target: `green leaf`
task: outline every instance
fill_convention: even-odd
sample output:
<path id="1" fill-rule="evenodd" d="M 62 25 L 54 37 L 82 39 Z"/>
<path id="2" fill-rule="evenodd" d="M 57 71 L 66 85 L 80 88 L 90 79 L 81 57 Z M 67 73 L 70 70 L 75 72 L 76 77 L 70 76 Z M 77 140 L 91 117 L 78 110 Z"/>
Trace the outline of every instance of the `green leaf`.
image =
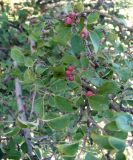
<path id="1" fill-rule="evenodd" d="M 82 139 L 83 139 L 84 135 L 83 131 L 80 129 L 79 128 L 76 132 L 75 134 L 74 132 L 73 139 L 74 141 L 78 141 Z"/>
<path id="2" fill-rule="evenodd" d="M 62 64 L 61 66 L 56 66 L 51 68 L 51 69 L 53 72 L 54 77 L 59 78 L 60 78 L 64 77 L 65 73 L 65 68 Z"/>
<path id="3" fill-rule="evenodd" d="M 128 135 L 128 133 L 127 132 L 119 131 L 110 131 L 111 135 L 114 137 L 122 139 L 126 139 Z"/>
<path id="4" fill-rule="evenodd" d="M 34 62 L 31 57 L 24 57 L 24 62 L 26 67 L 33 67 Z"/>
<path id="5" fill-rule="evenodd" d="M 122 81 L 127 82 L 125 81 L 129 80 L 132 75 L 131 74 L 132 72 L 130 68 L 128 67 L 125 67 L 121 68 L 116 70 L 116 71 Z"/>
<path id="6" fill-rule="evenodd" d="M 95 134 L 92 134 L 91 136 L 94 142 L 96 143 L 103 148 L 108 149 L 108 150 L 113 149 L 111 145 L 110 145 L 108 140 L 108 136 L 104 136 Z"/>
<path id="7" fill-rule="evenodd" d="M 30 122 L 26 121 L 22 121 L 19 117 L 16 119 L 16 125 L 20 128 L 32 128 L 32 129 L 37 127 L 38 125 L 38 123 Z M 19 129 L 19 131 L 20 131 L 20 130 Z"/>
<path id="8" fill-rule="evenodd" d="M 4 152 L 3 154 L 2 149 L 0 149 L 0 159 L 2 160 L 2 159 L 4 155 Z"/>
<path id="9" fill-rule="evenodd" d="M 80 107 L 85 106 L 85 102 L 83 97 L 78 97 L 77 101 L 76 102 L 76 106 Z"/>
<path id="10" fill-rule="evenodd" d="M 52 84 L 51 85 L 50 90 L 54 92 L 58 92 L 65 91 L 65 90 L 67 86 L 67 82 L 65 80 L 61 79 L 60 79 L 56 81 Z"/>
<path id="11" fill-rule="evenodd" d="M 15 46 L 15 47 L 12 48 L 11 53 L 11 58 L 19 64 L 23 64 L 24 62 L 24 56 L 20 48 Z"/>
<path id="12" fill-rule="evenodd" d="M 120 130 L 125 132 L 129 132 L 133 131 L 133 127 L 131 125 L 133 122 L 133 121 L 131 116 L 126 114 L 127 115 L 120 115 L 115 119 L 117 120 L 115 120 L 117 125 Z"/>
<path id="13" fill-rule="evenodd" d="M 5 136 L 10 137 L 16 136 L 20 131 L 20 128 L 18 127 L 14 127 L 16 128 L 12 128 L 9 132 L 4 133 Z"/>
<path id="14" fill-rule="evenodd" d="M 60 153 L 60 154 L 64 156 L 65 155 L 70 156 L 74 156 L 77 152 L 79 144 L 80 143 L 72 143 L 70 144 L 65 144 L 57 145 L 57 148 Z"/>
<path id="15" fill-rule="evenodd" d="M 109 109 L 109 105 L 108 98 L 106 96 L 100 95 L 95 95 L 91 97 L 90 96 L 89 100 L 91 107 L 95 110 L 100 111 Z"/>
<path id="16" fill-rule="evenodd" d="M 72 39 L 71 40 L 71 45 L 72 49 L 75 54 L 80 54 L 80 52 L 84 51 L 85 47 L 84 48 L 83 40 L 77 35 L 73 35 Z"/>
<path id="17" fill-rule="evenodd" d="M 75 158 L 75 156 L 62 156 L 63 160 L 74 160 Z"/>
<path id="18" fill-rule="evenodd" d="M 67 64 L 71 64 L 75 62 L 77 60 L 75 56 L 71 55 L 66 55 L 64 56 L 63 56 L 62 60 L 61 58 L 62 63 Z"/>
<path id="19" fill-rule="evenodd" d="M 34 107 L 36 115 L 37 114 L 41 119 L 43 117 L 44 111 L 44 110 L 43 106 L 44 108 L 43 103 L 43 98 L 37 98 L 35 101 Z"/>
<path id="20" fill-rule="evenodd" d="M 115 33 L 111 32 L 109 32 L 107 37 L 110 42 L 114 44 L 117 38 L 117 35 Z"/>
<path id="21" fill-rule="evenodd" d="M 126 105 L 133 106 L 133 100 L 131 99 L 124 99 L 123 98 L 122 103 Z"/>
<path id="22" fill-rule="evenodd" d="M 35 68 L 35 72 L 39 75 L 41 75 L 46 71 L 49 69 L 44 67 L 46 66 L 41 65 L 37 65 Z"/>
<path id="23" fill-rule="evenodd" d="M 117 83 L 113 81 L 107 81 L 109 82 L 105 82 L 102 86 L 99 87 L 99 93 L 102 94 L 115 94 L 119 92 L 120 90 L 120 89 Z"/>
<path id="24" fill-rule="evenodd" d="M 93 44 L 94 50 L 97 54 L 98 51 L 100 46 L 99 42 L 100 38 L 96 32 L 94 31 L 90 31 L 89 33 L 92 44 Z"/>
<path id="25" fill-rule="evenodd" d="M 108 139 L 110 144 L 114 149 L 119 150 L 124 150 L 125 148 L 125 141 L 121 139 L 113 137 L 109 137 Z"/>
<path id="26" fill-rule="evenodd" d="M 31 83 L 35 80 L 34 77 L 35 79 L 33 72 L 29 69 L 27 69 L 24 73 L 24 82 L 27 83 Z"/>
<path id="27" fill-rule="evenodd" d="M 117 126 L 116 122 L 114 121 L 113 121 L 109 123 L 105 126 L 106 131 L 107 130 L 114 131 L 118 131 L 119 129 Z"/>
<path id="28" fill-rule="evenodd" d="M 48 124 L 52 129 L 57 130 L 63 130 L 67 127 L 68 127 L 71 121 L 72 117 L 71 115 L 63 115 L 63 116 L 56 118 L 50 120 L 46 120 L 46 123 L 48 121 Z"/>
<path id="29" fill-rule="evenodd" d="M 82 71 L 82 76 L 81 74 L 82 78 L 88 79 L 87 80 L 89 81 L 94 85 L 98 87 L 102 85 L 103 83 L 103 81 L 95 71 L 90 68 L 91 69 L 83 72 Z"/>
<path id="30" fill-rule="evenodd" d="M 35 152 L 39 160 L 40 159 L 41 160 L 42 158 L 42 151 L 41 147 L 36 147 L 35 150 Z"/>
<path id="31" fill-rule="evenodd" d="M 71 27 L 68 27 L 61 25 L 57 28 L 57 35 L 55 35 L 54 40 L 59 43 L 63 45 L 66 45 L 67 43 L 71 38 Z"/>
<path id="32" fill-rule="evenodd" d="M 83 68 L 87 68 L 89 64 L 89 61 L 87 57 L 81 56 L 80 61 L 81 65 Z"/>
<path id="33" fill-rule="evenodd" d="M 85 160 L 98 160 L 94 155 L 92 152 L 88 152 L 85 157 Z"/>
<path id="34" fill-rule="evenodd" d="M 49 96 L 48 99 L 48 105 L 52 106 L 50 107 L 55 107 L 55 97 L 53 96 Z"/>
<path id="35" fill-rule="evenodd" d="M 81 2 L 76 2 L 78 3 L 74 4 L 74 11 L 77 12 L 83 12 L 84 10 L 84 4 Z"/>
<path id="36" fill-rule="evenodd" d="M 21 146 L 21 148 L 24 153 L 28 153 L 28 147 L 25 141 Z"/>
<path id="37" fill-rule="evenodd" d="M 55 100 L 56 108 L 57 108 L 64 112 L 73 112 L 73 103 L 67 99 L 63 97 L 57 96 L 55 96 Z"/>
<path id="38" fill-rule="evenodd" d="M 28 126 L 26 122 L 21 120 L 19 117 L 16 119 L 16 125 L 21 128 L 27 128 Z"/>
<path id="39" fill-rule="evenodd" d="M 19 151 L 11 149 L 12 150 L 8 150 L 6 153 L 8 158 L 10 159 L 17 160 L 21 159 L 21 155 Z"/>
<path id="40" fill-rule="evenodd" d="M 32 128 L 33 129 L 37 128 L 38 124 L 36 121 L 36 123 L 34 122 L 27 122 L 28 128 Z"/>
<path id="41" fill-rule="evenodd" d="M 117 54 L 119 54 L 123 52 L 124 51 L 124 47 L 122 43 L 118 42 L 116 43 L 115 44 L 115 50 Z"/>
<path id="42" fill-rule="evenodd" d="M 120 151 L 116 153 L 116 155 L 115 160 L 126 160 L 126 158 L 125 154 Z"/>
<path id="43" fill-rule="evenodd" d="M 99 13 L 97 12 L 93 12 L 89 14 L 88 19 L 88 24 L 92 24 L 97 22 L 99 18 Z"/>

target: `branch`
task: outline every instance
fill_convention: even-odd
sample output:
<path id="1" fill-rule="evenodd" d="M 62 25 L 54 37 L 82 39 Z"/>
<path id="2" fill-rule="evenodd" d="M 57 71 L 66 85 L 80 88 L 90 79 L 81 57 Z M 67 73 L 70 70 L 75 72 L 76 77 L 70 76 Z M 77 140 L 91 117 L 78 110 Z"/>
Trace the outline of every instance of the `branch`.
<path id="1" fill-rule="evenodd" d="M 37 3 L 39 3 L 41 5 L 46 5 L 53 4 L 59 2 L 61 2 L 61 0 L 53 0 L 55 1 L 51 0 L 45 2 L 45 0 L 38 0 Z"/>
<path id="2" fill-rule="evenodd" d="M 117 104 L 110 103 L 110 109 L 112 109 L 116 111 L 117 112 L 122 112 L 120 111 L 124 112 L 129 113 L 133 115 L 133 108 L 127 108 L 120 106 Z"/>
<path id="3" fill-rule="evenodd" d="M 89 90 L 93 92 L 93 93 L 97 93 L 97 90 L 91 86 L 90 86 L 89 82 L 86 82 L 88 81 L 84 78 L 81 78 L 82 82 L 82 86 L 85 90 Z"/>
<path id="4" fill-rule="evenodd" d="M 87 40 L 85 40 L 85 44 L 87 51 L 87 56 L 88 58 L 92 57 L 93 54 L 89 47 L 89 44 Z"/>
<path id="5" fill-rule="evenodd" d="M 120 25 L 126 28 L 128 31 L 133 32 L 133 27 L 129 27 L 124 23 L 119 20 L 119 18 L 118 18 L 113 15 L 114 16 L 107 14 L 109 13 L 105 13 L 95 9 L 91 10 L 88 10 L 79 14 L 78 17 L 82 17 L 83 16 L 84 18 L 85 14 L 87 15 L 93 12 L 97 12 L 102 16 L 109 18 L 115 22 L 119 27 Z"/>
<path id="6" fill-rule="evenodd" d="M 31 117 L 34 112 L 34 105 L 36 94 L 36 85 L 35 87 L 35 91 L 33 93 L 32 102 L 32 106 L 30 114 L 30 119 Z M 31 54 L 34 54 L 35 50 L 35 46 L 36 44 L 34 40 L 29 39 L 30 45 Z"/>
<path id="7" fill-rule="evenodd" d="M 26 121 L 26 117 L 25 110 L 23 106 L 22 99 L 22 90 L 20 82 L 18 78 L 16 78 L 15 81 L 15 91 L 17 104 L 18 108 L 19 116 L 22 121 Z M 30 130 L 26 128 L 27 129 L 23 129 L 25 140 L 27 144 L 28 148 L 28 153 L 31 158 L 33 156 L 32 151 L 32 145 L 31 141 Z M 14 62 L 14 67 L 17 68 L 17 64 L 18 63 Z"/>
<path id="8" fill-rule="evenodd" d="M 29 40 L 30 44 L 31 53 L 33 54 L 35 51 L 35 45 L 36 47 L 35 41 L 31 40 Z"/>
<path id="9" fill-rule="evenodd" d="M 0 50 L 4 51 L 8 51 L 10 49 L 6 48 L 0 47 Z"/>
<path id="10" fill-rule="evenodd" d="M 30 114 L 30 118 L 31 118 L 33 113 L 34 113 L 34 106 L 36 94 L 36 86 L 35 89 L 33 93 L 32 100 L 32 106 Z"/>
<path id="11" fill-rule="evenodd" d="M 98 1 L 95 6 L 94 9 L 99 9 L 102 5 L 104 2 L 104 0 L 98 0 Z"/>

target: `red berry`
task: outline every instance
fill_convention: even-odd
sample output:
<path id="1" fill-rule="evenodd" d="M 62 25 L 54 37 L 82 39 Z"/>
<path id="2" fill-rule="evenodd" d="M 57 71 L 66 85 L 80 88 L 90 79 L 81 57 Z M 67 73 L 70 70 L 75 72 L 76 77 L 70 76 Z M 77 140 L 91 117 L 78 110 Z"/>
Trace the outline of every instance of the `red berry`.
<path id="1" fill-rule="evenodd" d="M 74 81 L 74 77 L 71 75 L 70 77 L 69 75 L 69 79 L 70 81 Z"/>
<path id="2" fill-rule="evenodd" d="M 70 77 L 69 76 L 71 75 L 71 71 L 69 70 L 66 71 L 66 76 Z"/>
<path id="3" fill-rule="evenodd" d="M 74 70 L 74 66 L 70 66 L 69 65 L 68 70 L 72 72 Z"/>
<path id="4" fill-rule="evenodd" d="M 88 36 L 88 31 L 86 27 L 84 27 L 81 32 L 81 37 L 86 39 Z"/>
<path id="5" fill-rule="evenodd" d="M 92 91 L 87 91 L 85 95 L 88 97 L 90 97 L 94 95 Z"/>
<path id="6" fill-rule="evenodd" d="M 68 16 L 72 19 L 74 20 L 76 17 L 76 13 L 75 12 L 71 12 Z"/>
<path id="7" fill-rule="evenodd" d="M 73 19 L 69 17 L 66 17 L 65 22 L 66 25 L 71 25 L 73 23 Z"/>

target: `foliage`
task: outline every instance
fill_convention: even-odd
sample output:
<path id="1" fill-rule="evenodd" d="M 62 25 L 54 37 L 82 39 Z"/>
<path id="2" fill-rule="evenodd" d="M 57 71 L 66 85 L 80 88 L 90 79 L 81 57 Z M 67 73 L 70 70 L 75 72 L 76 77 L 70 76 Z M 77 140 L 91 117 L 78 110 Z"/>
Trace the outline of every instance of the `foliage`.
<path id="1" fill-rule="evenodd" d="M 119 10 L 114 10 L 117 4 L 110 2 L 109 4 L 105 2 L 101 4 L 94 1 L 88 4 L 80 2 L 72 2 L 66 3 L 62 6 L 60 3 L 52 9 L 51 1 L 42 3 L 32 1 L 21 4 L 17 4 L 12 10 L 8 4 L 1 3 L 0 22 L 0 64 L 1 68 L 0 73 L 0 135 L 1 133 L 0 159 L 11 159 L 15 160 L 24 159 L 43 159 L 70 160 L 78 159 L 93 160 L 99 159 L 103 160 L 108 159 L 125 160 L 126 156 L 125 151 L 132 141 L 131 136 L 133 132 L 132 85 L 133 82 L 132 77 L 133 63 L 132 50 L 132 28 L 127 26 L 125 22 L 125 16 L 119 14 Z M 74 11 L 77 13 L 69 24 L 64 23 L 66 18 Z M 70 67 L 73 67 L 71 71 Z"/>

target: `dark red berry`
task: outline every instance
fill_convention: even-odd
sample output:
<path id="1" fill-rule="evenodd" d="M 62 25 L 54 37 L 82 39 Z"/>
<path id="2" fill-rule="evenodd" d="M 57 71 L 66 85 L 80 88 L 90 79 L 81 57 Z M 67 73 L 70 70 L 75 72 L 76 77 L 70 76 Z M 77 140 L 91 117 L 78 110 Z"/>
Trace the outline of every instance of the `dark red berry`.
<path id="1" fill-rule="evenodd" d="M 77 14 L 75 12 L 71 12 L 68 16 L 73 19 L 75 19 Z"/>
<path id="2" fill-rule="evenodd" d="M 69 65 L 68 70 L 72 72 L 74 70 L 74 66 L 70 66 Z"/>
<path id="3" fill-rule="evenodd" d="M 81 37 L 86 39 L 87 38 L 89 33 L 86 27 L 84 27 L 81 32 Z"/>
<path id="4" fill-rule="evenodd" d="M 69 78 L 70 81 L 74 81 L 74 77 L 71 75 Z"/>
<path id="5" fill-rule="evenodd" d="M 70 77 L 69 76 L 71 75 L 71 71 L 69 70 L 66 71 L 66 76 Z"/>
<path id="6" fill-rule="evenodd" d="M 94 95 L 92 91 L 87 91 L 85 95 L 88 97 L 90 97 Z"/>
<path id="7" fill-rule="evenodd" d="M 66 25 L 71 25 L 73 23 L 73 19 L 69 17 L 66 17 L 65 22 Z"/>

